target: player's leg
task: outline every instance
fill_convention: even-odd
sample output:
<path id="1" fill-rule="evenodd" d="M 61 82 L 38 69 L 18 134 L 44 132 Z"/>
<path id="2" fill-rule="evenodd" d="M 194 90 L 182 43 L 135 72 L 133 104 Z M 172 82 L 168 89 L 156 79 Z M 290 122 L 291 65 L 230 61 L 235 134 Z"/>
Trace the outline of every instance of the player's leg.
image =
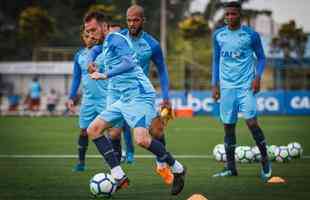
<path id="1" fill-rule="evenodd" d="M 75 166 L 73 170 L 73 171 L 77 172 L 81 172 L 86 170 L 85 160 L 86 154 L 88 147 L 88 137 L 86 129 L 81 129 L 81 131 L 78 138 L 78 162 Z"/>
<path id="2" fill-rule="evenodd" d="M 79 125 L 81 129 L 81 131 L 78 137 L 78 162 L 73 169 L 73 171 L 80 172 L 85 171 L 86 167 L 85 162 L 86 154 L 88 146 L 88 137 L 87 132 L 86 130 L 89 125 L 94 119 L 97 115 L 95 108 L 95 104 L 84 99 L 81 105 L 80 110 L 79 121 Z"/>
<path id="3" fill-rule="evenodd" d="M 127 123 L 124 123 L 123 131 L 124 139 L 126 147 L 126 162 L 129 163 L 129 164 L 134 162 L 134 147 L 132 139 L 131 129 Z"/>
<path id="4" fill-rule="evenodd" d="M 113 127 L 114 128 L 110 128 L 108 131 L 109 136 L 111 140 L 112 145 L 114 150 L 114 152 L 116 156 L 119 161 L 121 160 L 122 153 L 121 140 L 121 136 L 122 130 L 121 128 L 117 128 Z"/>
<path id="5" fill-rule="evenodd" d="M 128 186 L 129 182 L 128 178 L 127 177 L 122 169 L 120 165 L 120 163 L 115 154 L 114 151 L 112 144 L 109 138 L 102 134 L 101 133 L 109 128 L 113 127 L 113 121 L 116 121 L 121 118 L 120 114 L 116 112 L 110 111 L 105 110 L 93 121 L 87 129 L 87 131 L 89 138 L 93 141 L 97 148 L 99 152 L 104 158 L 105 160 L 108 164 L 111 169 L 111 174 L 119 184 L 119 188 L 126 187 Z"/>
<path id="6" fill-rule="evenodd" d="M 235 152 L 236 142 L 235 125 L 237 121 L 238 107 L 238 105 L 236 99 L 236 90 L 234 89 L 221 89 L 220 113 L 220 116 L 222 121 L 224 125 L 224 133 L 225 131 L 224 139 L 224 143 L 227 160 L 226 166 L 225 166 L 224 170 L 218 173 L 214 174 L 214 177 L 231 176 L 236 176 L 237 172 L 234 153 Z"/>
<path id="7" fill-rule="evenodd" d="M 175 195 L 179 194 L 182 190 L 184 186 L 184 182 L 186 171 L 185 167 L 181 163 L 174 159 L 172 155 L 165 149 L 164 145 L 157 140 L 152 138 L 148 131 L 148 127 L 150 127 L 151 121 L 155 118 L 156 114 L 155 104 L 154 99 L 154 95 L 142 95 L 133 99 L 125 105 L 121 106 L 122 114 L 128 125 L 134 129 L 134 136 L 136 143 L 140 146 L 153 153 L 162 162 L 166 162 L 171 168 L 173 172 L 174 176 L 173 185 L 172 184 L 171 194 Z"/>
<path id="8" fill-rule="evenodd" d="M 266 140 L 262 130 L 259 125 L 256 116 L 256 99 L 252 91 L 253 90 L 239 90 L 240 108 L 240 112 L 241 110 L 243 114 L 245 119 L 246 119 L 246 123 L 256 143 L 256 144 L 260 151 L 262 158 L 261 163 L 262 161 L 262 167 L 261 176 L 264 181 L 266 181 L 271 175 L 271 165 L 268 158 Z"/>
<path id="9" fill-rule="evenodd" d="M 150 127 L 150 131 L 149 131 L 153 138 L 158 140 L 162 145 L 166 147 L 166 143 L 165 139 L 164 128 L 165 125 L 163 120 L 159 116 L 153 119 Z M 173 180 L 173 175 L 171 170 L 169 166 L 164 162 L 160 161 L 160 157 L 156 157 L 156 173 L 160 175 L 163 179 L 166 184 L 172 184 Z"/>
<path id="10" fill-rule="evenodd" d="M 173 158 L 173 157 L 165 148 L 159 141 L 151 137 L 148 132 L 148 129 L 139 125 L 138 124 L 134 130 L 134 135 L 136 143 L 140 146 L 153 153 L 160 161 L 160 162 L 164 162 L 168 164 L 171 168 L 174 176 L 171 192 L 172 195 L 177 195 L 183 190 L 185 178 L 186 170 L 184 166 L 179 162 Z"/>

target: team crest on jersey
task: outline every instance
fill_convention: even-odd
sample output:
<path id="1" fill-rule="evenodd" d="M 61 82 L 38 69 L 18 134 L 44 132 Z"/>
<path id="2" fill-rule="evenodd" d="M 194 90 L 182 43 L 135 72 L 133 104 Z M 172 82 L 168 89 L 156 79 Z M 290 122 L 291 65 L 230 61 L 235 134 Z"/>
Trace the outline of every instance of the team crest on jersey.
<path id="1" fill-rule="evenodd" d="M 243 57 L 244 57 L 244 52 L 236 51 L 222 51 L 221 54 L 222 57 L 225 58 L 230 58 L 239 59 Z"/>

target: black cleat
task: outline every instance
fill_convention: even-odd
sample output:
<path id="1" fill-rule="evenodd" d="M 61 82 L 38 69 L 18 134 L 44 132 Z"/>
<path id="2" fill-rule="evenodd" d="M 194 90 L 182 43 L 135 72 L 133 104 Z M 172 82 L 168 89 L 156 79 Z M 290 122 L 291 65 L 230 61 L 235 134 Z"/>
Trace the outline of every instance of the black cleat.
<path id="1" fill-rule="evenodd" d="M 128 177 L 125 175 L 120 179 L 115 179 L 117 183 L 117 186 L 116 191 L 118 191 L 120 189 L 127 189 L 129 186 L 130 181 Z"/>
<path id="2" fill-rule="evenodd" d="M 185 166 L 184 169 L 182 173 L 173 173 L 174 177 L 174 178 L 171 190 L 171 195 L 178 195 L 183 189 L 185 181 L 186 170 Z"/>

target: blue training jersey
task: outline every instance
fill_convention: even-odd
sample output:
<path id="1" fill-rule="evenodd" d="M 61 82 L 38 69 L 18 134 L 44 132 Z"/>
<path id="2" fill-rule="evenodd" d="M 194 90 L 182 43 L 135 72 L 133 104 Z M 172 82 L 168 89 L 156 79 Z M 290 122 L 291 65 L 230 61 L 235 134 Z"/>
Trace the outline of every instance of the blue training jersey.
<path id="1" fill-rule="evenodd" d="M 83 100 L 96 100 L 104 98 L 105 99 L 106 98 L 107 82 L 108 81 L 100 80 L 92 80 L 89 76 L 87 69 L 88 69 L 88 60 L 90 51 L 91 50 L 86 48 L 82 48 L 75 54 L 74 61 L 73 73 L 71 89 L 69 97 L 70 99 L 74 99 L 77 95 L 77 93 L 81 80 L 82 82 L 83 96 Z M 103 65 L 98 65 L 102 68 L 104 68 Z M 100 59 L 99 55 L 98 59 Z M 95 62 L 97 62 L 97 59 L 96 60 Z"/>
<path id="2" fill-rule="evenodd" d="M 213 86 L 219 84 L 221 88 L 250 88 L 252 82 L 256 75 L 257 76 L 261 77 L 265 66 L 265 57 L 261 41 L 259 34 L 249 27 L 247 26 L 242 26 L 237 30 L 231 30 L 226 26 L 216 30 L 213 34 L 213 49 L 212 84 Z"/>
<path id="3" fill-rule="evenodd" d="M 143 31 L 142 30 L 138 37 L 131 37 L 129 32 L 128 29 L 125 29 L 120 32 L 124 35 L 130 40 L 133 46 L 134 51 L 136 52 L 137 58 L 141 67 L 142 67 L 143 71 L 146 75 L 147 76 L 149 76 L 150 66 L 150 62 L 152 61 L 155 65 L 157 69 L 160 81 L 161 89 L 163 97 L 163 99 L 169 99 L 169 80 L 168 73 L 161 48 L 157 40 L 149 34 Z"/>
<path id="4" fill-rule="evenodd" d="M 119 92 L 125 95 L 124 92 L 138 89 L 142 93 L 156 93 L 151 83 L 144 73 L 136 58 L 136 55 L 131 42 L 123 35 L 118 32 L 112 32 L 107 35 L 103 43 L 102 52 L 104 56 L 104 65 L 106 68 L 106 72 L 109 79 L 108 88 L 110 92 Z"/>
<path id="5" fill-rule="evenodd" d="M 33 100 L 34 99 L 40 98 L 41 92 L 41 88 L 39 83 L 38 81 L 36 82 L 32 82 L 30 86 L 30 96 Z"/>

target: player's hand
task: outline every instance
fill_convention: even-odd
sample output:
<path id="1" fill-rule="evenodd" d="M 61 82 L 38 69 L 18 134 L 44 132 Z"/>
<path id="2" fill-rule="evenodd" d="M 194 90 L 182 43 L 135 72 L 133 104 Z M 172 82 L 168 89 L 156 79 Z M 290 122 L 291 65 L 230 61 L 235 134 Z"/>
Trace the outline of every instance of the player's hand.
<path id="1" fill-rule="evenodd" d="M 100 80 L 98 79 L 103 79 L 104 80 L 108 78 L 106 74 L 97 72 L 96 70 L 95 72 L 94 72 L 90 74 L 89 75 L 91 79 Z"/>
<path id="2" fill-rule="evenodd" d="M 69 99 L 68 101 L 67 99 L 66 106 L 71 112 L 75 112 L 75 107 L 74 103 L 72 99 Z"/>
<path id="3" fill-rule="evenodd" d="M 172 108 L 172 106 L 170 100 L 166 99 L 168 100 L 163 100 L 160 105 L 161 106 L 160 111 L 160 117 L 164 125 L 167 126 L 169 120 L 173 119 L 174 117 L 174 112 Z"/>
<path id="4" fill-rule="evenodd" d="M 257 77 L 253 80 L 252 85 L 252 89 L 254 94 L 258 93 L 260 90 L 260 79 L 261 78 Z"/>
<path id="5" fill-rule="evenodd" d="M 220 94 L 219 87 L 217 86 L 212 86 L 212 98 L 216 101 L 220 98 Z"/>
<path id="6" fill-rule="evenodd" d="M 97 72 L 97 67 L 95 63 L 90 63 L 88 66 L 88 73 L 91 74 L 95 72 L 96 70 Z"/>

